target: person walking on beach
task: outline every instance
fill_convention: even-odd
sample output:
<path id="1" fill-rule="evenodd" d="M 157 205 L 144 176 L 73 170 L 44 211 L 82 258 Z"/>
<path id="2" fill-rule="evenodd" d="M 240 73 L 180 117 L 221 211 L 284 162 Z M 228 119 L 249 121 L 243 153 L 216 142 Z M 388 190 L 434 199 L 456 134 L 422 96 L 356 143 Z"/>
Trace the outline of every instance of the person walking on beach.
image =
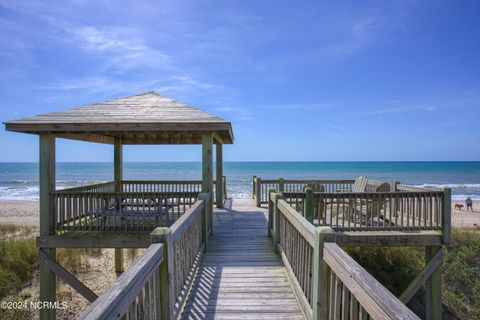
<path id="1" fill-rule="evenodd" d="M 465 202 L 467 213 L 469 210 L 473 212 L 473 202 L 471 198 L 469 197 L 468 196 L 465 200 Z"/>

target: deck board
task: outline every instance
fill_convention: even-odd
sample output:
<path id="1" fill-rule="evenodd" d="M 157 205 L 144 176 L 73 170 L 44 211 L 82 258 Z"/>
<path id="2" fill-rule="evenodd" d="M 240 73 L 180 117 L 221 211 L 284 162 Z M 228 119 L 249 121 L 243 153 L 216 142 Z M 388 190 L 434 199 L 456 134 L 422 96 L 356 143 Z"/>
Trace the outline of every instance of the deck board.
<path id="1" fill-rule="evenodd" d="M 209 241 L 206 253 L 202 261 L 189 298 L 182 319 L 304 319 L 293 290 L 288 280 L 285 269 L 279 256 L 274 253 L 270 240 L 267 235 L 266 209 L 256 208 L 254 201 L 246 201 L 236 200 L 232 207 L 215 210 L 213 233 Z"/>

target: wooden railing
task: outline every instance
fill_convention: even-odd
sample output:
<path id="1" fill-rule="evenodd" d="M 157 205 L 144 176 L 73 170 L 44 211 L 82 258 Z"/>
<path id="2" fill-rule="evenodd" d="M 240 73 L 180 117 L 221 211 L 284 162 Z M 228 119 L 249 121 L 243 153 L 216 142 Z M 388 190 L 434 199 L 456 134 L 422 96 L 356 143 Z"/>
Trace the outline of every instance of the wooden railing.
<path id="1" fill-rule="evenodd" d="M 445 217 L 450 215 L 450 209 L 445 206 L 445 191 L 411 191 L 383 192 L 336 192 L 332 193 L 326 192 L 311 192 L 311 196 L 307 197 L 309 190 L 305 192 L 283 192 L 284 198 L 295 210 L 303 215 L 316 226 L 329 226 L 338 231 L 385 230 L 441 230 L 445 223 Z"/>
<path id="2" fill-rule="evenodd" d="M 198 193 L 202 191 L 202 180 L 197 180 L 155 181 L 133 180 L 122 181 L 122 192 L 147 193 L 187 193 L 196 192 Z M 227 197 L 226 182 L 226 178 L 224 175 L 222 178 L 222 182 L 223 196 L 225 200 Z M 216 182 L 214 179 L 213 184 L 213 192 L 214 202 L 216 202 Z"/>
<path id="3" fill-rule="evenodd" d="M 55 191 L 51 194 L 52 208 L 52 215 L 55 222 L 52 232 L 60 232 L 66 230 L 91 230 L 114 231 L 150 231 L 159 226 L 168 226 L 175 222 L 181 215 L 195 203 L 202 188 L 202 181 L 122 181 L 120 188 L 115 188 L 114 182 L 110 182 Z M 226 197 L 226 178 L 223 176 L 223 189 L 224 200 Z M 213 198 L 216 195 L 214 182 Z"/>
<path id="4" fill-rule="evenodd" d="M 194 277 L 205 248 L 208 231 L 212 228 L 208 224 L 208 204 L 210 197 L 210 193 L 201 193 L 197 202 L 170 227 L 161 227 L 154 230 L 151 234 L 152 243 L 143 255 L 139 257 L 129 269 L 116 281 L 81 315 L 80 319 L 176 319 L 185 306 L 188 293 L 194 281 Z"/>
<path id="5" fill-rule="evenodd" d="M 159 226 L 167 226 L 172 224 L 189 208 L 194 204 L 198 197 L 198 192 L 158 193 L 103 192 L 73 192 L 62 190 L 51 194 L 53 213 L 55 223 L 53 231 L 74 230 L 131 231 L 150 231 Z"/>
<path id="6" fill-rule="evenodd" d="M 351 191 L 354 180 L 321 180 L 315 179 L 307 180 L 286 180 L 282 178 L 270 180 L 260 178 L 255 176 L 252 180 L 253 185 L 252 194 L 253 198 L 255 198 L 257 206 L 268 203 L 268 193 L 270 189 L 274 189 L 278 192 L 303 192 L 306 185 L 312 183 L 314 183 L 322 186 L 325 192 L 347 192 Z"/>
<path id="7" fill-rule="evenodd" d="M 304 313 L 310 319 L 419 319 L 412 311 L 370 275 L 344 251 L 337 245 L 329 242 L 334 241 L 334 230 L 328 227 L 315 227 L 285 201 L 280 193 L 271 193 L 269 206 L 273 206 L 273 221 L 271 232 L 274 246 L 280 254 L 287 270 L 288 275 Z"/>
<path id="8" fill-rule="evenodd" d="M 204 250 L 207 228 L 205 225 L 206 221 L 202 221 L 202 211 L 205 206 L 205 200 L 200 200 L 191 209 L 170 227 L 171 235 L 171 242 L 173 257 L 173 285 L 172 285 L 175 304 L 173 312 L 174 317 L 176 317 L 184 304 L 185 304 L 189 287 L 193 284 L 195 268 L 198 264 L 201 254 Z"/>
<path id="9" fill-rule="evenodd" d="M 160 243 L 154 243 L 136 260 L 130 268 L 126 271 L 101 295 L 92 304 L 89 308 L 82 313 L 79 319 L 85 320 L 108 319 L 122 319 L 125 315 L 125 319 L 160 319 L 161 312 L 160 279 L 160 274 L 159 270 L 161 265 L 164 261 L 164 245 Z"/>

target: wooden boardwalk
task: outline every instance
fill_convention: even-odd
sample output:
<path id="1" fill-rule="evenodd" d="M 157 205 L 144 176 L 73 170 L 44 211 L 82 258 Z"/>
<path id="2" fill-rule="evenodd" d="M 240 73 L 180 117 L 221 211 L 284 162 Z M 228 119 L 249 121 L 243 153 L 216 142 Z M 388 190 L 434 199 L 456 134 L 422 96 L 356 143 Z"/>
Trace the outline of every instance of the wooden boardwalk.
<path id="1" fill-rule="evenodd" d="M 304 319 L 287 277 L 285 269 L 279 256 L 273 251 L 270 239 L 267 235 L 266 209 L 256 208 L 253 200 L 235 200 L 233 207 L 231 202 L 227 201 L 225 209 L 216 209 L 214 213 L 214 225 L 213 234 L 208 243 L 207 251 L 201 264 L 190 296 L 182 318 L 187 319 Z"/>

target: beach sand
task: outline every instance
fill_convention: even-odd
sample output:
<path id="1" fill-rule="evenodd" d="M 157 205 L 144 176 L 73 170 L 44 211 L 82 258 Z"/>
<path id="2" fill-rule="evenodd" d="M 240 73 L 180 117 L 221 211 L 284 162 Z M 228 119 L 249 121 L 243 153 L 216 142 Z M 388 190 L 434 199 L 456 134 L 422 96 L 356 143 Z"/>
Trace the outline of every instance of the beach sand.
<path id="1" fill-rule="evenodd" d="M 39 206 L 38 201 L 0 201 L 0 224 L 13 224 L 25 226 L 34 226 L 38 227 L 39 221 Z M 463 201 L 452 201 L 452 226 L 457 227 L 473 227 L 480 226 L 480 201 L 474 201 L 473 212 L 467 212 L 465 206 L 464 206 L 462 210 L 454 210 L 454 204 L 463 204 Z"/>

